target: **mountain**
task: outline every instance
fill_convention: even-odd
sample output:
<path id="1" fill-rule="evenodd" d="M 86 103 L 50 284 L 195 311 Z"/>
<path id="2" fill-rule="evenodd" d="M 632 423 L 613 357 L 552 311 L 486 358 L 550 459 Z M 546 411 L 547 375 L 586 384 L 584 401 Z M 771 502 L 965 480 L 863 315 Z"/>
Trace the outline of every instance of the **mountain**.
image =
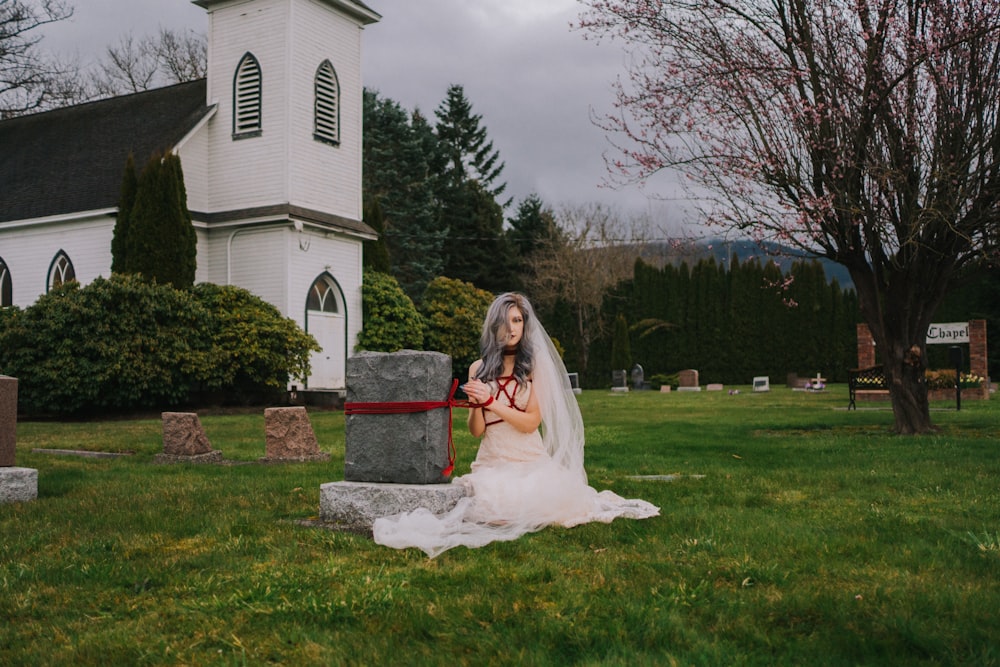
<path id="1" fill-rule="evenodd" d="M 795 249 L 775 243 L 760 244 L 750 240 L 737 240 L 709 239 L 696 241 L 682 240 L 649 244 L 642 254 L 643 259 L 657 263 L 670 263 L 676 265 L 687 262 L 689 266 L 703 259 L 712 258 L 719 264 L 727 264 L 735 254 L 741 263 L 755 259 L 763 264 L 769 261 L 775 262 L 783 273 L 787 273 L 793 263 L 797 261 L 817 259 L 823 267 L 827 282 L 836 279 L 842 288 L 853 288 L 853 283 L 846 267 L 827 259 L 809 257 Z"/>

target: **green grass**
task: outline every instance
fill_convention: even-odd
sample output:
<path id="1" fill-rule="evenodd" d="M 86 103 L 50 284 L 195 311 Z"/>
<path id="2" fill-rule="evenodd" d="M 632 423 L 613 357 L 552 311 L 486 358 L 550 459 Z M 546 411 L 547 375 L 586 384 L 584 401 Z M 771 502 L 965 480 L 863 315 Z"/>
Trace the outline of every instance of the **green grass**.
<path id="1" fill-rule="evenodd" d="M 656 519 L 556 528 L 476 550 L 458 548 L 430 561 L 418 550 L 388 550 L 361 536 L 305 527 L 295 521 L 317 516 L 320 484 L 343 479 L 343 415 L 326 411 L 309 414 L 322 449 L 333 455 L 329 463 L 266 465 L 252 463 L 264 454 L 263 414 L 201 417 L 213 446 L 241 465 L 156 465 L 152 457 L 162 449 L 159 419 L 86 423 L 20 422 L 16 465 L 39 469 L 39 498 L 31 503 L 0 505 L 0 663 L 39 665 L 253 664 L 798 665 L 1000 665 L 1000 400 L 935 404 L 939 433 L 918 437 L 895 437 L 889 410 L 846 411 L 847 388 L 835 386 L 822 395 L 788 391 L 684 394 L 585 392 L 580 399 L 588 429 L 587 464 L 592 486 L 655 502 L 663 513 Z M 32 453 L 36 447 L 131 452 L 113 460 Z M 457 418 L 458 472 L 467 471 L 476 446 Z M 632 475 L 681 474 L 674 482 L 631 479 Z"/>

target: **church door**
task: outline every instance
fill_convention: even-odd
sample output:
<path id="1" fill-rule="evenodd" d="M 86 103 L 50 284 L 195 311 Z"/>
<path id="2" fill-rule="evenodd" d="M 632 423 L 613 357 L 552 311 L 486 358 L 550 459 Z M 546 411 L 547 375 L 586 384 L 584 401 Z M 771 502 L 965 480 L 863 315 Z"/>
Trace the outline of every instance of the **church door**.
<path id="1" fill-rule="evenodd" d="M 345 387 L 346 348 L 346 321 L 343 297 L 338 284 L 329 274 L 325 273 L 316 278 L 311 287 L 307 298 L 306 329 L 319 343 L 321 351 L 311 355 L 311 374 L 306 385 L 310 389 L 341 389 Z"/>

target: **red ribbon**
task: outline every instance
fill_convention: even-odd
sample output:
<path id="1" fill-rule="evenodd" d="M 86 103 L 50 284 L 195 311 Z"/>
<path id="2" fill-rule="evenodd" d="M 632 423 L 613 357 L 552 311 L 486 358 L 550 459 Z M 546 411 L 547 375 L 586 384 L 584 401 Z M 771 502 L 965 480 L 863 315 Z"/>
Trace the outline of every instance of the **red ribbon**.
<path id="1" fill-rule="evenodd" d="M 456 453 L 452 435 L 452 408 L 475 408 L 484 406 L 466 400 L 454 399 L 459 383 L 457 377 L 453 382 L 447 399 L 443 401 L 409 401 L 387 402 L 345 402 L 344 407 L 345 415 L 362 414 L 405 414 L 423 412 L 438 409 L 449 408 L 448 431 L 448 447 L 449 457 L 448 466 L 441 472 L 445 476 L 450 476 L 454 469 Z"/>

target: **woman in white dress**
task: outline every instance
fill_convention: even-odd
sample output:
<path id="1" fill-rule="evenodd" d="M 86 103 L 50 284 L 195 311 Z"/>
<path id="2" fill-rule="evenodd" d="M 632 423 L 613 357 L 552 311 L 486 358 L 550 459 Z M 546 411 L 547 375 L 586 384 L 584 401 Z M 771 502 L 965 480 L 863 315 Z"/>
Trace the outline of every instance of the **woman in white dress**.
<path id="1" fill-rule="evenodd" d="M 447 514 L 435 515 L 425 508 L 375 521 L 373 530 L 375 542 L 395 548 L 418 547 L 431 558 L 454 546 L 478 547 L 499 540 L 511 540 L 549 525 L 573 526 L 593 521 L 609 522 L 618 517 L 645 518 L 659 515 L 659 509 L 646 501 L 623 498 L 609 491 L 598 492 L 589 486 L 583 464 L 584 435 L 582 418 L 563 363 L 524 295 L 506 292 L 495 299 L 488 310 L 481 337 L 481 358 L 471 365 L 464 389 L 471 402 L 480 406 L 471 408 L 468 423 L 472 435 L 483 438 L 470 474 L 453 480 L 468 487 L 470 492 Z"/>

